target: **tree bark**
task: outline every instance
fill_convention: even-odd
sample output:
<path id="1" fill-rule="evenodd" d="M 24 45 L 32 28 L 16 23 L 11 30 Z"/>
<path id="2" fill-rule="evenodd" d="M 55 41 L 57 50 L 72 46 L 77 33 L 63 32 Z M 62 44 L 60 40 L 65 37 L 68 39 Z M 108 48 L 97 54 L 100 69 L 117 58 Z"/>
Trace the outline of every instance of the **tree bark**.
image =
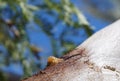
<path id="1" fill-rule="evenodd" d="M 57 64 L 50 66 L 48 66 L 45 70 L 41 71 L 35 75 L 32 76 L 26 79 L 22 80 L 23 81 L 120 81 L 120 20 L 119 20 L 114 23 L 108 26 L 96 33 L 79 46 L 75 49 L 66 55 L 60 58 L 64 60 L 62 61 Z"/>

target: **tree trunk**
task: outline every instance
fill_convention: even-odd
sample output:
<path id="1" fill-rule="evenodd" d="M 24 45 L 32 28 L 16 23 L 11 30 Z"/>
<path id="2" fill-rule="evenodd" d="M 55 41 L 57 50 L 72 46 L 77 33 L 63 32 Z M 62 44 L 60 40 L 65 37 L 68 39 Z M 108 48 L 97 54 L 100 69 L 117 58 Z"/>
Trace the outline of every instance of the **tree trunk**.
<path id="1" fill-rule="evenodd" d="M 44 70 L 39 72 L 39 73 L 21 81 L 120 81 L 120 20 L 119 20 L 114 23 L 110 25 L 96 33 L 83 43 L 75 49 L 68 54 L 60 58 L 64 60 L 62 61 L 57 63 L 57 64 L 49 66 Z"/>

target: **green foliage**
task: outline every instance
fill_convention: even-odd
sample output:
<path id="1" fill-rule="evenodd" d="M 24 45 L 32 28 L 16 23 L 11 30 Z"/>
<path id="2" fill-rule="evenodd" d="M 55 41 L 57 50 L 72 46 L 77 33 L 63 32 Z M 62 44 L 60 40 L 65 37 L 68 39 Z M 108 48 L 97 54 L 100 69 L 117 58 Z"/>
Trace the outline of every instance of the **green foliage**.
<path id="1" fill-rule="evenodd" d="M 19 63 L 22 64 L 23 68 L 24 74 L 25 77 L 30 75 L 40 67 L 37 67 L 40 63 L 37 65 L 35 62 L 34 58 L 39 58 L 36 60 L 40 60 L 40 58 L 37 54 L 41 51 L 38 47 L 35 46 L 30 44 L 30 40 L 29 39 L 28 34 L 26 31 L 29 27 L 26 25 L 32 22 L 33 22 L 39 26 L 46 35 L 50 38 L 52 46 L 53 46 L 53 54 L 58 57 L 57 52 L 59 49 L 64 48 L 65 50 L 61 52 L 61 55 L 64 51 L 68 51 L 74 48 L 75 46 L 74 42 L 70 41 L 64 39 L 64 36 L 69 33 L 67 32 L 73 32 L 69 30 L 72 28 L 72 30 L 77 29 L 83 28 L 86 32 L 86 33 L 89 37 L 92 33 L 92 30 L 89 24 L 86 20 L 85 18 L 79 10 L 68 0 L 58 0 L 58 2 L 55 1 L 57 0 L 44 0 L 42 4 L 35 4 L 37 5 L 28 4 L 28 0 L 15 0 L 14 1 L 8 0 L 0 0 L 0 44 L 7 52 L 2 51 L 0 54 L 4 59 L 1 60 L 3 61 L 0 61 L 0 67 L 2 66 L 6 66 L 6 67 L 11 64 L 15 64 Z M 58 23 L 59 23 L 62 22 L 66 27 L 59 37 L 59 38 L 56 39 L 52 31 Z M 50 16 L 52 17 L 56 17 L 55 18 L 54 24 L 50 22 L 46 19 L 42 17 L 44 16 L 39 13 L 43 13 L 44 12 Z M 74 20 L 72 17 L 73 15 L 77 17 L 77 20 Z M 11 14 L 7 17 L 4 17 L 4 14 L 8 14 L 7 13 Z M 29 54 L 25 55 L 26 51 L 29 51 Z M 59 40 L 60 45 L 58 48 L 58 41 Z M 30 1 L 35 1 L 33 0 L 29 0 Z"/>

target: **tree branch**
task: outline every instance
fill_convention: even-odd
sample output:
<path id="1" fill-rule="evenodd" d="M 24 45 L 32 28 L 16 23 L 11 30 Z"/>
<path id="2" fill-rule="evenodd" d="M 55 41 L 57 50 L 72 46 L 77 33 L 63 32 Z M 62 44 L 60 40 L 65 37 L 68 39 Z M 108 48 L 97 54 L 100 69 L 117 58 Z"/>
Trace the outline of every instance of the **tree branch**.
<path id="1" fill-rule="evenodd" d="M 45 70 L 39 72 L 39 73 L 21 81 L 119 81 L 120 79 L 120 20 L 119 20 L 114 23 L 110 25 L 96 33 L 87 40 L 84 43 L 77 47 L 77 48 L 66 55 L 60 58 L 64 60 L 63 61 L 58 63 L 58 64 L 52 66 L 48 66 Z"/>

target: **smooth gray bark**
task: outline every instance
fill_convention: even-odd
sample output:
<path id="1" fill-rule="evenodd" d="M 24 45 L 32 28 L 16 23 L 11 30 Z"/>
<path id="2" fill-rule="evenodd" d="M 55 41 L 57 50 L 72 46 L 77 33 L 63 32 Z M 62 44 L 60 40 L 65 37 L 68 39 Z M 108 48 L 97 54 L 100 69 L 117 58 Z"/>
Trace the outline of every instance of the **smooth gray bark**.
<path id="1" fill-rule="evenodd" d="M 71 52 L 61 58 L 65 60 L 55 65 L 47 67 L 45 70 L 41 71 L 37 74 L 33 76 L 23 80 L 24 81 L 120 81 L 120 20 L 119 20 L 114 23 L 108 26 L 96 33 L 84 42 Z"/>

